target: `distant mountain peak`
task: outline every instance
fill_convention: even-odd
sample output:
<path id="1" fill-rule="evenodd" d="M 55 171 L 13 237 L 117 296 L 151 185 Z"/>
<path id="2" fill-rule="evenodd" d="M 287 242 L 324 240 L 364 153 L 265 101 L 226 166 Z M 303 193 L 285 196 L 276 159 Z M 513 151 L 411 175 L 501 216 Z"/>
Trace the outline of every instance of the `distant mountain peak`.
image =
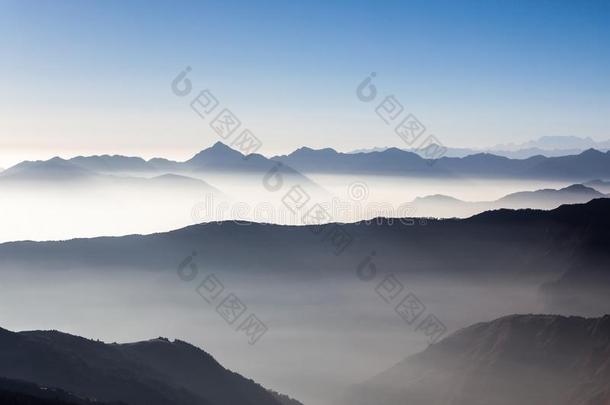
<path id="1" fill-rule="evenodd" d="M 233 158 L 242 158 L 245 156 L 243 154 L 222 142 L 218 141 L 215 144 L 208 148 L 204 149 L 195 155 L 188 161 L 198 161 L 203 159 L 210 160 Z"/>
<path id="2" fill-rule="evenodd" d="M 403 150 L 396 147 L 391 147 L 382 152 L 377 152 L 379 153 L 383 153 L 400 154 L 407 152 Z M 374 151 L 373 153 L 375 153 Z"/>
<path id="3" fill-rule="evenodd" d="M 445 202 L 463 202 L 463 201 L 454 197 L 446 195 L 440 194 L 436 194 L 432 195 L 428 195 L 421 197 L 416 197 L 414 201 L 415 202 L 424 202 L 428 201 Z"/>
<path id="4" fill-rule="evenodd" d="M 289 155 L 302 155 L 315 154 L 328 154 L 326 155 L 334 154 L 338 154 L 339 152 L 332 148 L 327 148 L 315 149 L 310 147 L 304 146 L 302 147 L 297 149 Z"/>
<path id="5" fill-rule="evenodd" d="M 586 186 L 582 184 L 575 184 L 559 189 L 559 191 L 582 192 L 598 192 L 594 188 Z"/>
<path id="6" fill-rule="evenodd" d="M 56 156 L 50 159 L 49 158 L 49 162 L 59 163 L 62 162 L 66 162 L 68 161 L 58 156 Z"/>
<path id="7" fill-rule="evenodd" d="M 580 153 L 581 156 L 593 157 L 594 156 L 600 156 L 604 155 L 604 152 L 602 152 L 596 149 L 592 148 L 589 148 Z"/>
<path id="8" fill-rule="evenodd" d="M 226 144 L 220 141 L 216 141 L 210 148 L 207 148 L 214 151 L 236 151 Z"/>

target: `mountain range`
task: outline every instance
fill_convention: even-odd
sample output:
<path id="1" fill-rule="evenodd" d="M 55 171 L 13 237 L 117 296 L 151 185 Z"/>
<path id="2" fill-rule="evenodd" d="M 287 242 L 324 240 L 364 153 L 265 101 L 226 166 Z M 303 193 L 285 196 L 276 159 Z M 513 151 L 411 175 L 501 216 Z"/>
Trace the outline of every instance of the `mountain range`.
<path id="1" fill-rule="evenodd" d="M 575 184 L 561 189 L 544 189 L 533 191 L 525 191 L 512 193 L 493 201 L 479 201 L 475 202 L 465 201 L 444 195 L 434 195 L 416 198 L 409 204 L 419 216 L 440 217 L 468 217 L 486 211 L 504 208 L 517 209 L 525 208 L 540 209 L 552 209 L 564 204 L 585 203 L 596 198 L 607 198 L 608 196 L 591 187 L 579 184 Z"/>
<path id="2" fill-rule="evenodd" d="M 526 405 L 604 405 L 610 402 L 610 316 L 591 318 L 525 314 L 511 315 L 465 327 L 363 383 L 356 385 L 338 402 L 342 405 L 446 404 L 463 405 L 507 405 L 516 403 Z M 9 405 L 131 405 L 146 404 L 301 405 L 298 401 L 273 391 L 267 390 L 254 382 L 224 368 L 207 353 L 185 342 L 160 338 L 129 344 L 108 344 L 56 331 L 11 332 L 0 327 L 0 402 Z"/>
<path id="3" fill-rule="evenodd" d="M 179 162 L 161 158 L 153 158 L 147 161 L 139 157 L 131 157 L 116 155 L 79 156 L 69 159 L 64 159 L 57 157 L 44 161 L 25 161 L 7 169 L 0 174 L 0 178 L 14 177 L 35 174 L 42 179 L 51 178 L 62 179 L 71 177 L 75 178 L 100 174 L 123 174 L 132 175 L 173 173 L 178 174 L 183 174 L 203 172 L 255 172 L 264 173 L 277 166 L 275 161 L 258 154 L 245 155 L 218 141 L 212 146 L 199 152 L 189 159 L 183 162 Z M 298 174 L 286 166 L 278 166 L 278 170 L 287 174 Z"/>
<path id="4" fill-rule="evenodd" d="M 378 152 L 349 154 L 337 152 L 331 149 L 314 150 L 307 148 L 302 148 L 290 154 L 273 158 L 305 173 L 321 172 L 326 173 L 376 174 L 437 177 L 515 178 L 570 180 L 586 181 L 596 178 L 606 178 L 610 176 L 610 152 L 602 152 L 592 149 L 587 150 L 577 155 L 573 155 L 549 158 L 539 155 L 524 159 L 511 159 L 486 153 L 480 153 L 460 158 L 442 157 L 435 160 L 424 159 L 415 153 L 393 148 Z"/>
<path id="5" fill-rule="evenodd" d="M 493 150 L 501 150 L 516 151 L 531 148 L 536 148 L 548 150 L 566 150 L 571 149 L 580 151 L 592 148 L 603 150 L 610 149 L 610 140 L 596 141 L 589 137 L 567 136 L 542 136 L 537 139 L 515 144 L 516 143 L 503 144 L 497 145 L 491 148 Z"/>
<path id="6" fill-rule="evenodd" d="M 482 153 L 487 153 L 509 158 L 514 159 L 526 159 L 537 155 L 541 155 L 547 157 L 556 157 L 570 155 L 576 155 L 588 149 L 596 149 L 604 152 L 610 150 L 610 141 L 596 141 L 588 137 L 585 138 L 573 136 L 543 136 L 538 139 L 518 144 L 511 143 L 498 145 L 487 148 L 465 148 L 447 147 L 444 156 L 449 157 L 465 157 L 471 155 Z M 376 148 L 358 149 L 350 153 L 373 152 L 380 152 L 389 149 L 389 147 L 374 147 Z M 404 150 L 416 153 L 425 158 L 425 151 L 418 149 L 404 149 Z"/>
<path id="7" fill-rule="evenodd" d="M 17 190 L 17 197 L 22 190 L 31 190 L 40 191 L 48 190 L 78 192 L 87 193 L 96 188 L 130 193 L 142 196 L 146 193 L 152 193 L 151 198 L 165 194 L 176 196 L 196 196 L 206 193 L 222 195 L 221 191 L 203 180 L 179 174 L 168 173 L 164 174 L 153 173 L 151 177 L 130 176 L 97 172 L 91 167 L 84 167 L 69 160 L 65 160 L 57 157 L 47 161 L 23 162 L 0 173 L 0 186 L 6 191 Z M 121 196 L 126 199 L 128 194 Z M 76 198 L 77 193 L 72 196 Z"/>
<path id="8" fill-rule="evenodd" d="M 222 367 L 212 356 L 200 349 L 185 342 L 160 338 L 129 344 L 109 344 L 55 331 L 40 331 L 16 332 L 0 329 L 0 375 L 6 379 L 25 381 L 44 387 L 58 387 L 71 395 L 64 395 L 66 403 L 75 403 L 70 396 L 79 398 L 105 402 L 119 402 L 132 405 L 297 405 L 299 403 L 287 397 L 268 390 L 253 381 Z M 15 383 L 10 384 L 5 380 L 5 389 L 10 385 L 15 392 Z M 35 394 L 37 389 L 30 387 L 29 395 Z M 0 380 L 0 393 L 3 388 Z"/>
<path id="9" fill-rule="evenodd" d="M 288 175 L 299 176 L 310 173 L 355 174 L 375 174 L 447 178 L 464 177 L 513 178 L 543 179 L 587 181 L 610 178 L 610 153 L 589 149 L 574 155 L 551 157 L 538 155 L 523 159 L 513 159 L 488 153 L 478 153 L 462 157 L 444 157 L 434 160 L 425 159 L 413 152 L 392 148 L 381 151 L 354 153 L 342 153 L 329 148 L 316 150 L 304 147 L 289 154 L 268 158 L 259 154 L 244 155 L 217 141 L 212 147 L 203 150 L 184 162 L 178 162 L 160 158 L 154 158 L 147 161 L 138 157 L 112 156 L 81 156 L 65 160 L 56 157 L 47 161 L 23 162 L 0 173 L 0 179 L 18 176 L 25 171 L 37 171 L 41 178 L 83 177 L 93 173 L 104 174 L 150 174 L 229 173 L 234 172 L 265 173 L 274 168 Z"/>
<path id="10" fill-rule="evenodd" d="M 0 173 L 0 181 L 27 181 L 31 180 L 52 181 L 78 181 L 98 177 L 98 174 L 84 167 L 75 164 L 67 160 L 57 157 L 44 161 L 25 161 L 9 168 Z"/>
<path id="11" fill-rule="evenodd" d="M 512 315 L 488 322 L 479 323 L 460 330 L 423 351 L 406 359 L 367 382 L 354 388 L 344 403 L 351 405 L 383 405 L 406 404 L 418 405 L 439 404 L 466 405 L 507 405 L 511 404 L 534 405 L 604 405 L 610 403 L 610 316 L 595 318 L 568 317 L 552 315 Z"/>
<path id="12" fill-rule="evenodd" d="M 206 175 L 223 174 L 257 175 L 259 183 L 264 175 L 271 172 L 281 176 L 285 185 L 296 184 L 307 187 L 310 192 L 326 193 L 326 191 L 306 176 L 283 164 L 255 154 L 246 156 L 219 142 L 213 146 L 200 152 L 185 162 L 177 162 L 159 158 L 154 158 L 147 161 L 141 158 L 115 155 L 89 156 L 80 156 L 69 159 L 57 157 L 44 161 L 25 161 L 0 172 L 0 187 L 13 187 L 19 191 L 22 186 L 35 190 L 59 187 L 62 191 L 66 186 L 72 190 L 85 192 L 94 187 L 110 187 L 118 191 L 126 189 L 132 193 L 151 191 L 159 191 L 158 198 L 165 198 L 180 195 L 191 199 L 204 193 L 214 193 L 221 195 L 222 191 L 208 183 Z"/>
<path id="13" fill-rule="evenodd" d="M 607 297 L 610 292 L 610 216 L 610 199 L 602 198 L 584 204 L 564 205 L 551 211 L 503 209 L 485 212 L 466 219 L 426 220 L 381 218 L 349 224 L 328 224 L 325 232 L 341 232 L 349 236 L 350 244 L 339 254 L 329 239 L 324 239 L 314 226 L 286 226 L 232 221 L 195 225 L 165 233 L 83 239 L 52 242 L 13 242 L 0 244 L 0 266 L 32 270 L 77 269 L 84 271 L 131 268 L 147 271 L 175 269 L 193 250 L 206 259 L 206 265 L 221 271 L 241 271 L 247 274 L 270 273 L 277 278 L 322 278 L 331 275 L 353 275 L 354 263 L 359 263 L 368 252 L 377 251 L 376 265 L 388 272 L 415 274 L 452 280 L 484 282 L 525 282 L 538 286 L 549 311 L 568 310 L 577 314 L 593 315 L 610 311 Z M 303 256 L 308 260 L 294 261 Z"/>

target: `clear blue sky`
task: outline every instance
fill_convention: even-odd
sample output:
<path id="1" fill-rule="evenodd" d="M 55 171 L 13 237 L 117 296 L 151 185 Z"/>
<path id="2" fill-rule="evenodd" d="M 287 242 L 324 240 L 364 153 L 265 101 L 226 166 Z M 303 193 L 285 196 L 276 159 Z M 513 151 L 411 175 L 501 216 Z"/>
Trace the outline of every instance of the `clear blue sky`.
<path id="1" fill-rule="evenodd" d="M 355 148 L 390 145 L 401 146 L 401 140 L 375 114 L 373 105 L 360 102 L 355 95 L 355 88 L 369 72 L 377 72 L 376 85 L 382 97 L 392 93 L 447 146 L 487 146 L 499 143 L 520 142 L 546 135 L 575 135 L 610 139 L 610 1 L 449 1 L 445 2 L 339 1 L 302 2 L 290 1 L 155 2 L 145 1 L 0 1 L 0 79 L 2 86 L 0 133 L 0 164 L 25 157 L 68 156 L 78 153 L 116 153 L 186 157 L 219 139 L 189 108 L 188 101 L 171 94 L 170 81 L 187 65 L 193 68 L 191 75 L 195 89 L 208 88 L 264 142 L 263 154 L 282 153 L 303 145 L 349 150 Z"/>

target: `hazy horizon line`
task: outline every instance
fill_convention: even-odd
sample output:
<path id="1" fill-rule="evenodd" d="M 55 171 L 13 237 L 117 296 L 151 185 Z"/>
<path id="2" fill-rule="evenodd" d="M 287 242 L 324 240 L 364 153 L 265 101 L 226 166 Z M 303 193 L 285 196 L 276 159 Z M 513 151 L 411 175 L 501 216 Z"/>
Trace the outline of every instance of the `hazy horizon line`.
<path id="1" fill-rule="evenodd" d="M 245 156 L 249 156 L 230 144 L 226 143 L 221 140 L 218 140 L 200 149 L 195 149 L 190 157 L 182 158 L 173 158 L 160 155 L 154 155 L 146 154 L 138 155 L 115 153 L 110 152 L 106 153 L 101 153 L 85 154 L 81 153 L 69 154 L 49 154 L 42 158 L 22 159 L 14 159 L 12 163 L 0 167 L 0 170 L 5 170 L 25 162 L 42 162 L 57 158 L 65 160 L 81 157 L 114 157 L 137 158 L 148 162 L 153 159 L 163 159 L 176 162 L 184 162 L 189 160 L 199 153 L 212 148 L 217 144 L 221 144 Z M 378 150 L 396 149 L 417 154 L 417 149 L 411 148 L 403 148 L 396 146 L 375 146 L 351 149 L 352 150 L 340 150 L 330 146 L 319 148 L 303 145 L 287 152 L 277 154 L 267 154 L 256 151 L 251 155 L 260 155 L 268 159 L 283 156 L 287 156 L 302 149 L 309 149 L 315 151 L 330 149 L 337 153 L 349 154 L 360 153 L 372 153 Z M 509 150 L 503 150 L 498 148 L 513 145 L 518 148 L 511 151 L 515 152 L 536 148 L 547 151 L 565 151 L 576 150 L 585 151 L 591 149 L 603 152 L 604 151 L 595 147 L 590 147 L 586 148 L 580 147 L 550 148 L 546 149 L 542 147 L 523 147 L 524 143 L 497 144 L 493 146 L 481 147 L 455 146 L 447 146 L 448 149 L 463 149 L 475 151 L 477 153 L 510 152 Z M 610 142 L 610 139 L 604 140 L 599 140 L 588 137 L 576 137 L 583 140 L 589 139 L 597 143 Z M 542 137 L 527 142 L 532 142 L 541 139 Z M 558 136 L 562 138 L 569 138 L 569 136 Z M 519 160 L 524 158 L 510 158 L 515 160 Z M 569 156 L 574 154 L 568 154 L 564 156 Z"/>

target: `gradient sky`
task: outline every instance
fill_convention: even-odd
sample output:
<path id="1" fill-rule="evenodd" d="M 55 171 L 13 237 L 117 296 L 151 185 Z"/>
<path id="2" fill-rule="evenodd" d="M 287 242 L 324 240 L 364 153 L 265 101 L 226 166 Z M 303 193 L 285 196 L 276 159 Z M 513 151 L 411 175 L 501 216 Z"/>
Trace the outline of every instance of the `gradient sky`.
<path id="1" fill-rule="evenodd" d="M 284 153 L 303 145 L 319 148 L 329 146 L 343 151 L 372 146 L 405 146 L 374 112 L 374 105 L 361 102 L 355 96 L 355 87 L 371 72 L 377 72 L 376 85 L 381 96 L 393 94 L 447 146 L 485 147 L 499 143 L 522 142 L 545 135 L 586 135 L 598 140 L 610 138 L 610 2 L 606 1 L 434 1 L 416 2 L 366 1 L 264 1 L 180 2 L 122 1 L 0 1 L 0 79 L 3 96 L 0 100 L 0 166 L 7 166 L 19 160 L 83 154 L 114 153 L 183 159 L 220 139 L 190 108 L 187 99 L 174 96 L 169 84 L 185 66 L 192 66 L 191 78 L 196 90 L 208 88 L 263 141 L 262 154 Z"/>

